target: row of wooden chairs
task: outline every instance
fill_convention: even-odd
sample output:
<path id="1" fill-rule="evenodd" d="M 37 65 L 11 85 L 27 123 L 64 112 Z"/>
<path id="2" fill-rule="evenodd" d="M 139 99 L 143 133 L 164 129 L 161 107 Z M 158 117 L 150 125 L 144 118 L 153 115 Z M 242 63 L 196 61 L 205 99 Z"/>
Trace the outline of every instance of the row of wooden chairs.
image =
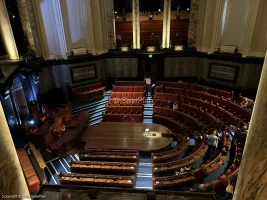
<path id="1" fill-rule="evenodd" d="M 102 186 L 125 187 L 132 188 L 135 186 L 135 176 L 130 176 L 112 175 L 108 175 L 88 174 L 83 174 L 69 173 L 65 173 L 67 174 L 60 173 L 59 175 L 59 179 L 61 184 L 72 184 L 70 185 L 76 184 L 83 185 Z"/>

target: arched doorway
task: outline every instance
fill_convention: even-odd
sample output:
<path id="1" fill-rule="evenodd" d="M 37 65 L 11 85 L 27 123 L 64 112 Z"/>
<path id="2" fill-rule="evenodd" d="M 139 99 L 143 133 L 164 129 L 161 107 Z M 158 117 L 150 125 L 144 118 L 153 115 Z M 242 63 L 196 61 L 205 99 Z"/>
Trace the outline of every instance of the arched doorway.
<path id="1" fill-rule="evenodd" d="M 23 75 L 19 74 L 20 75 L 16 75 L 13 79 L 13 83 L 11 87 L 11 94 L 13 102 L 14 108 L 16 109 L 17 113 L 19 119 L 18 120 L 20 125 L 23 126 L 23 125 L 31 116 L 30 112 L 29 105 L 30 102 L 35 100 L 34 97 L 33 92 L 30 85 L 29 81 Z"/>

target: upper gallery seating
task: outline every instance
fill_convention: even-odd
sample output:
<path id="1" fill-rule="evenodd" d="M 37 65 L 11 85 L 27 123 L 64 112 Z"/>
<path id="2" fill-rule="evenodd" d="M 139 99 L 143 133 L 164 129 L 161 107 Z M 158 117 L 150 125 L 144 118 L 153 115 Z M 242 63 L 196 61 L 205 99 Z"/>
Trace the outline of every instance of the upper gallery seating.
<path id="1" fill-rule="evenodd" d="M 38 190 L 39 190 L 40 186 L 40 181 L 31 162 L 25 149 L 23 148 L 17 150 L 18 157 L 24 174 L 28 188 L 30 193 L 32 193 Z"/>
<path id="2" fill-rule="evenodd" d="M 114 162 L 110 162 L 92 161 L 73 161 L 71 160 L 70 164 L 70 168 L 72 173 L 92 173 L 111 174 L 117 174 L 132 175 L 136 174 L 137 168 L 137 163 Z"/>
<path id="3" fill-rule="evenodd" d="M 140 123 L 143 122 L 143 114 L 104 114 L 103 116 L 103 120 L 101 121 L 106 122 L 136 122 Z"/>
<path id="4" fill-rule="evenodd" d="M 177 142 L 176 146 L 172 149 L 164 152 L 154 153 L 151 154 L 152 160 L 155 163 L 164 161 L 172 159 L 179 156 L 179 155 L 183 153 L 188 146 L 190 141 L 190 138 L 186 136 L 183 136 L 181 141 L 179 141 L 180 134 L 179 136 L 178 133 L 176 139 Z"/>
<path id="5" fill-rule="evenodd" d="M 115 161 L 134 162 L 138 162 L 139 158 L 139 156 L 138 151 L 117 150 L 106 150 L 92 149 L 89 149 L 85 150 L 81 150 L 79 154 L 79 157 L 81 161 L 112 161 L 117 160 Z"/>
<path id="6" fill-rule="evenodd" d="M 113 86 L 113 92 L 143 92 L 145 91 L 145 87 L 143 86 Z"/>
<path id="7" fill-rule="evenodd" d="M 116 81 L 115 84 L 115 86 L 143 86 L 147 83 L 144 81 Z"/>
<path id="8" fill-rule="evenodd" d="M 78 102 L 86 102 L 97 99 L 103 97 L 104 97 L 105 89 L 106 88 L 102 86 L 101 83 L 94 83 L 96 84 L 91 84 L 74 88 L 72 90 L 72 95 L 74 99 Z"/>
<path id="9" fill-rule="evenodd" d="M 143 112 L 143 108 L 144 110 L 143 106 L 107 106 L 106 108 L 106 112 L 104 113 L 109 114 L 142 114 Z"/>
<path id="10" fill-rule="evenodd" d="M 69 124 L 68 124 L 66 129 L 64 133 L 62 132 L 58 138 L 56 138 L 56 140 L 54 143 L 50 144 L 50 147 L 53 153 L 58 156 L 64 156 L 69 150 L 76 149 L 78 145 L 77 144 L 81 135 L 87 127 L 89 117 L 88 112 L 84 111 L 82 112 L 81 112 L 77 118 Z M 55 129 L 54 132 L 56 131 Z"/>
<path id="11" fill-rule="evenodd" d="M 123 187 L 131 187 L 131 188 L 135 186 L 135 176 L 128 176 L 112 175 L 108 175 L 88 174 L 79 174 L 69 173 L 65 174 L 61 173 L 59 175 L 60 183 L 63 184 L 74 184 L 89 185 L 104 186 Z"/>

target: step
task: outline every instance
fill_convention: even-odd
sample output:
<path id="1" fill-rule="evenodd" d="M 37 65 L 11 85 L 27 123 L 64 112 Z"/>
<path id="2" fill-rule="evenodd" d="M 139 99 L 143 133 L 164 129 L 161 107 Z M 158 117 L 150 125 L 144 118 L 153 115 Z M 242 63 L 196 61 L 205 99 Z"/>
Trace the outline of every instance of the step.
<path id="1" fill-rule="evenodd" d="M 152 177 L 138 177 L 137 175 L 136 180 L 136 188 L 139 187 L 153 188 L 152 187 Z"/>
<path id="2" fill-rule="evenodd" d="M 138 165 L 138 169 L 137 174 L 151 175 L 152 177 L 152 166 L 150 165 L 151 166 L 147 165 Z"/>
<path id="3" fill-rule="evenodd" d="M 90 110 L 97 107 L 101 105 L 106 105 L 108 102 L 108 100 L 103 100 L 105 101 L 98 102 L 92 105 L 88 104 L 90 105 L 83 106 L 76 109 L 71 112 L 75 113 L 80 112 L 84 110 Z"/>

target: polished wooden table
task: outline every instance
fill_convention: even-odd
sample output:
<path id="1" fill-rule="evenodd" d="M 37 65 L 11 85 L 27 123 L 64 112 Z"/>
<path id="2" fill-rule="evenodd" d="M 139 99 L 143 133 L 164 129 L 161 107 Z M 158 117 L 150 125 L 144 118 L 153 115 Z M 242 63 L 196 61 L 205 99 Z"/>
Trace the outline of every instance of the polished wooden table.
<path id="1" fill-rule="evenodd" d="M 170 145 L 173 140 L 171 131 L 167 128 L 163 126 L 158 124 L 148 123 L 135 123 L 117 122 L 119 123 L 111 122 L 102 122 L 96 126 L 88 127 L 82 136 L 80 140 L 81 142 L 85 142 L 86 144 L 84 148 L 87 149 L 121 149 L 132 150 L 145 151 L 149 152 L 163 149 L 169 145 Z M 154 134 L 154 136 L 149 136 L 145 130 L 145 129 L 149 129 L 149 134 Z"/>

